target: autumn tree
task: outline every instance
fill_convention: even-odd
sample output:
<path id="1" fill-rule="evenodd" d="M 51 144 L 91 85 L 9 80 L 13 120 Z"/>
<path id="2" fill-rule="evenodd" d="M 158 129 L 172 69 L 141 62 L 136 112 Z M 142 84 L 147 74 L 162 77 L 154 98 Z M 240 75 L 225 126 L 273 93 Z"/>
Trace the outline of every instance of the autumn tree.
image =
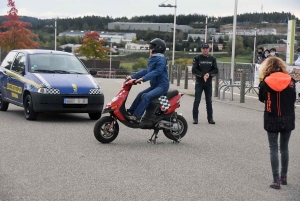
<path id="1" fill-rule="evenodd" d="M 19 49 L 38 48 L 40 44 L 32 40 L 32 38 L 37 38 L 39 37 L 35 34 L 34 34 L 28 29 L 25 27 L 32 27 L 31 23 L 19 21 L 18 16 L 18 11 L 15 6 L 15 2 L 12 0 L 8 0 L 8 4 L 7 6 L 11 8 L 9 9 L 8 14 L 4 16 L 7 20 L 8 21 L 3 22 L 0 27 L 1 28 L 7 31 L 0 33 L 0 45 L 4 50 L 9 51 L 15 49 Z"/>
<path id="2" fill-rule="evenodd" d="M 79 53 L 85 56 L 86 58 L 86 60 L 92 59 L 107 60 L 108 56 L 107 53 L 110 52 L 110 49 L 106 47 L 103 46 L 103 44 L 107 41 L 103 40 L 100 40 L 100 35 L 95 31 L 91 31 L 93 32 L 89 32 L 85 33 L 85 36 L 82 42 L 82 45 L 79 47 L 73 52 L 78 53 Z"/>

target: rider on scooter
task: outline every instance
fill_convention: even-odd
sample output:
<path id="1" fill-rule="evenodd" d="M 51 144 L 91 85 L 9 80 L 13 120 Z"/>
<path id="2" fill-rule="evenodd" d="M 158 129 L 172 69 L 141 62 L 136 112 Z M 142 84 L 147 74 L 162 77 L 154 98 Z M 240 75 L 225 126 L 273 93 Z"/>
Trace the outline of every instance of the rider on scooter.
<path id="1" fill-rule="evenodd" d="M 166 45 L 164 41 L 158 38 L 154 38 L 149 45 L 149 50 L 150 56 L 148 60 L 148 64 L 147 68 L 136 73 L 130 76 L 127 76 L 127 79 L 137 79 L 135 83 L 150 81 L 150 87 L 140 92 L 135 99 L 131 106 L 127 111 L 130 115 L 129 118 L 135 123 L 139 123 L 145 111 L 153 98 L 158 98 L 161 96 L 166 94 L 169 88 L 169 84 L 167 66 L 167 60 L 164 54 L 166 50 Z"/>

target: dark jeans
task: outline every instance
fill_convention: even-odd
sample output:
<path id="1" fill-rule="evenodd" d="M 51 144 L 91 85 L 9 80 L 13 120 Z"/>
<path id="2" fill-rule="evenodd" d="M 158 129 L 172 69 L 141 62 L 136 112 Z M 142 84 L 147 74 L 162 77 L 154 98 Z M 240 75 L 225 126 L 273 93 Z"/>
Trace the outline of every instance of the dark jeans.
<path id="1" fill-rule="evenodd" d="M 168 90 L 168 88 L 165 89 L 161 87 L 152 88 L 150 87 L 140 92 L 135 99 L 128 111 L 134 114 L 136 117 L 141 118 L 152 100 L 155 98 L 159 98 L 161 96 L 166 94 Z M 143 95 L 143 99 L 142 97 Z"/>
<path id="2" fill-rule="evenodd" d="M 212 119 L 213 118 L 212 99 L 212 82 L 208 82 L 204 83 L 197 81 L 196 80 L 195 89 L 195 97 L 193 107 L 193 119 L 198 119 L 198 110 L 201 99 L 202 93 L 204 90 L 206 103 L 207 117 L 208 119 Z"/>
<path id="3" fill-rule="evenodd" d="M 277 132 L 266 132 L 268 133 L 268 137 L 270 150 L 270 155 L 272 170 L 274 180 L 278 180 L 279 178 L 279 167 L 278 148 L 278 139 L 279 133 Z M 288 170 L 289 156 L 288 144 L 290 139 L 291 131 L 287 131 L 283 132 L 280 132 L 280 143 L 281 163 L 281 173 L 282 175 L 286 175 Z"/>

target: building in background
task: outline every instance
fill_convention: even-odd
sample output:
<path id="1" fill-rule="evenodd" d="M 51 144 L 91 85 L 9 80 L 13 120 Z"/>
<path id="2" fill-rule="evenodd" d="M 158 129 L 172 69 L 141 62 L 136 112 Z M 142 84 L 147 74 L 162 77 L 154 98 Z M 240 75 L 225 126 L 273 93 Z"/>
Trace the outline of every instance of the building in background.
<path id="1" fill-rule="evenodd" d="M 127 42 L 131 42 L 135 37 L 136 39 L 136 33 L 127 33 L 117 32 L 113 32 L 95 31 L 100 35 L 100 39 L 104 39 L 110 42 L 116 43 Z M 59 38 L 60 36 L 73 37 L 84 37 L 86 33 L 92 32 L 90 31 L 71 30 L 69 30 L 58 34 Z"/>
<path id="2" fill-rule="evenodd" d="M 108 30 L 128 30 L 132 31 L 143 30 L 145 31 L 149 29 L 154 31 L 169 32 L 173 32 L 174 27 L 174 23 L 144 23 L 124 22 L 110 22 L 112 23 L 108 23 Z M 176 29 L 185 33 L 188 33 L 189 31 L 195 29 L 190 26 L 186 25 L 177 25 L 176 23 Z"/>

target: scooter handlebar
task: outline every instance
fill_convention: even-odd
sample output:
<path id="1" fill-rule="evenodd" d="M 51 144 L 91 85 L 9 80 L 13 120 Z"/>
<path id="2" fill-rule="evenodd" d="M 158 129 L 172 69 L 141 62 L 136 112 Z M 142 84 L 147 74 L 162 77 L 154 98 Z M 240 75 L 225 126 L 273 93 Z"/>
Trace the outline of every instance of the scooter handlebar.
<path id="1" fill-rule="evenodd" d="M 127 85 L 133 85 L 142 84 L 140 82 L 136 82 L 137 79 L 126 79 L 124 83 Z"/>

